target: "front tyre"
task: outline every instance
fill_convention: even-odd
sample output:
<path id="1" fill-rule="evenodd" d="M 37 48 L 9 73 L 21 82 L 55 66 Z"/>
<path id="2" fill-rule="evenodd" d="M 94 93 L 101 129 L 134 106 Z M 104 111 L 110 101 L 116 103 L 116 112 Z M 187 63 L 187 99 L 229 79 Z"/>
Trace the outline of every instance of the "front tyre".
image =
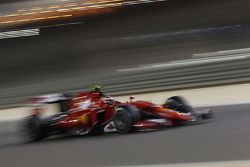
<path id="1" fill-rule="evenodd" d="M 126 134 L 132 132 L 134 130 L 133 127 L 134 123 L 140 119 L 140 114 L 139 110 L 132 106 L 122 106 L 118 107 L 114 116 L 114 124 L 118 132 L 118 133 L 122 134 Z"/>
<path id="2" fill-rule="evenodd" d="M 193 109 L 187 102 L 183 97 L 179 96 L 175 96 L 168 98 L 164 105 L 171 109 L 178 111 L 182 113 L 192 113 L 193 111 Z"/>

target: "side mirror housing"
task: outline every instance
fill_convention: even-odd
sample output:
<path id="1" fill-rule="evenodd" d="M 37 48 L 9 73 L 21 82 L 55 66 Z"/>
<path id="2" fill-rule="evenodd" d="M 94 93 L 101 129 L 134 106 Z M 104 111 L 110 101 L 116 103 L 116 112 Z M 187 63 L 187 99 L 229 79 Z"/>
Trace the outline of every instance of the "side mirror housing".
<path id="1" fill-rule="evenodd" d="M 134 98 L 135 100 L 135 97 L 134 96 L 130 96 L 129 98 L 131 103 Z"/>

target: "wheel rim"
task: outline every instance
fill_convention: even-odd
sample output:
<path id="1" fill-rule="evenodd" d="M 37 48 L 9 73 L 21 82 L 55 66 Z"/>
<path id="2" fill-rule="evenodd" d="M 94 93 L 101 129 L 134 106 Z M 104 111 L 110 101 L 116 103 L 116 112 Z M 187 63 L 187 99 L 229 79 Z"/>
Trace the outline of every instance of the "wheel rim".
<path id="1" fill-rule="evenodd" d="M 118 112 L 116 115 L 115 122 L 116 128 L 119 130 L 124 130 L 126 127 L 126 125 L 122 112 Z"/>

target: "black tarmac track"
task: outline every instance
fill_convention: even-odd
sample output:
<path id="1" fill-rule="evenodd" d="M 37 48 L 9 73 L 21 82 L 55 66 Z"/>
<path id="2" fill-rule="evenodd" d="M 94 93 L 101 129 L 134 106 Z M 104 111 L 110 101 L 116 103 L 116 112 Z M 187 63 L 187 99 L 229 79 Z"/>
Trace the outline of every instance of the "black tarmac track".
<path id="1" fill-rule="evenodd" d="M 48 139 L 38 143 L 28 144 L 21 144 L 17 132 L 17 123 L 1 123 L 0 130 L 0 166 L 27 166 L 46 167 L 51 166 L 55 167 L 60 166 L 60 167 L 99 166 L 141 165 L 195 162 L 238 160 L 246 160 L 250 159 L 250 147 L 249 143 L 250 139 L 250 105 L 232 105 L 228 106 L 212 107 L 215 112 L 216 116 L 215 120 L 207 121 L 201 124 L 150 132 L 140 132 L 127 135 L 120 135 L 115 133 L 97 136 L 67 137 L 59 137 Z"/>

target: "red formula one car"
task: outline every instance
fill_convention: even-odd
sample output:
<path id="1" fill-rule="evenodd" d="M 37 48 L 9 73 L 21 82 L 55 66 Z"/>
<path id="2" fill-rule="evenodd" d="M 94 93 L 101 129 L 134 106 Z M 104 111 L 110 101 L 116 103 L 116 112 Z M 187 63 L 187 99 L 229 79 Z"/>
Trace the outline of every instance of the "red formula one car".
<path id="1" fill-rule="evenodd" d="M 114 100 L 112 97 L 103 95 L 100 91 L 89 92 L 79 93 L 78 95 L 71 98 L 61 95 L 54 95 L 42 96 L 32 99 L 32 114 L 24 120 L 24 128 L 25 136 L 28 141 L 37 141 L 49 136 L 56 134 L 64 134 L 77 135 L 92 134 L 117 131 L 122 134 L 123 134 L 138 130 L 151 130 L 158 129 L 162 127 L 182 125 L 183 123 L 196 122 L 200 121 L 204 119 L 209 119 L 213 117 L 211 110 L 194 111 L 181 97 L 176 96 L 168 99 L 164 105 L 157 105 L 150 102 L 142 101 L 135 101 L 131 98 L 129 102 L 122 103 Z M 54 103 L 58 101 L 61 111 L 57 114 L 47 117 L 41 117 L 45 104 L 50 103 Z"/>
<path id="2" fill-rule="evenodd" d="M 153 130 L 165 127 L 176 126 L 199 122 L 206 119 L 211 119 L 214 117 L 213 113 L 210 109 L 198 110 L 194 110 L 183 98 L 178 96 L 170 97 L 163 105 L 160 105 L 145 101 L 132 101 L 132 97 L 129 102 L 119 105 L 116 110 L 114 117 L 114 124 L 116 129 L 119 133 L 123 134 L 131 132 L 135 130 L 144 131 L 149 130 Z"/>

